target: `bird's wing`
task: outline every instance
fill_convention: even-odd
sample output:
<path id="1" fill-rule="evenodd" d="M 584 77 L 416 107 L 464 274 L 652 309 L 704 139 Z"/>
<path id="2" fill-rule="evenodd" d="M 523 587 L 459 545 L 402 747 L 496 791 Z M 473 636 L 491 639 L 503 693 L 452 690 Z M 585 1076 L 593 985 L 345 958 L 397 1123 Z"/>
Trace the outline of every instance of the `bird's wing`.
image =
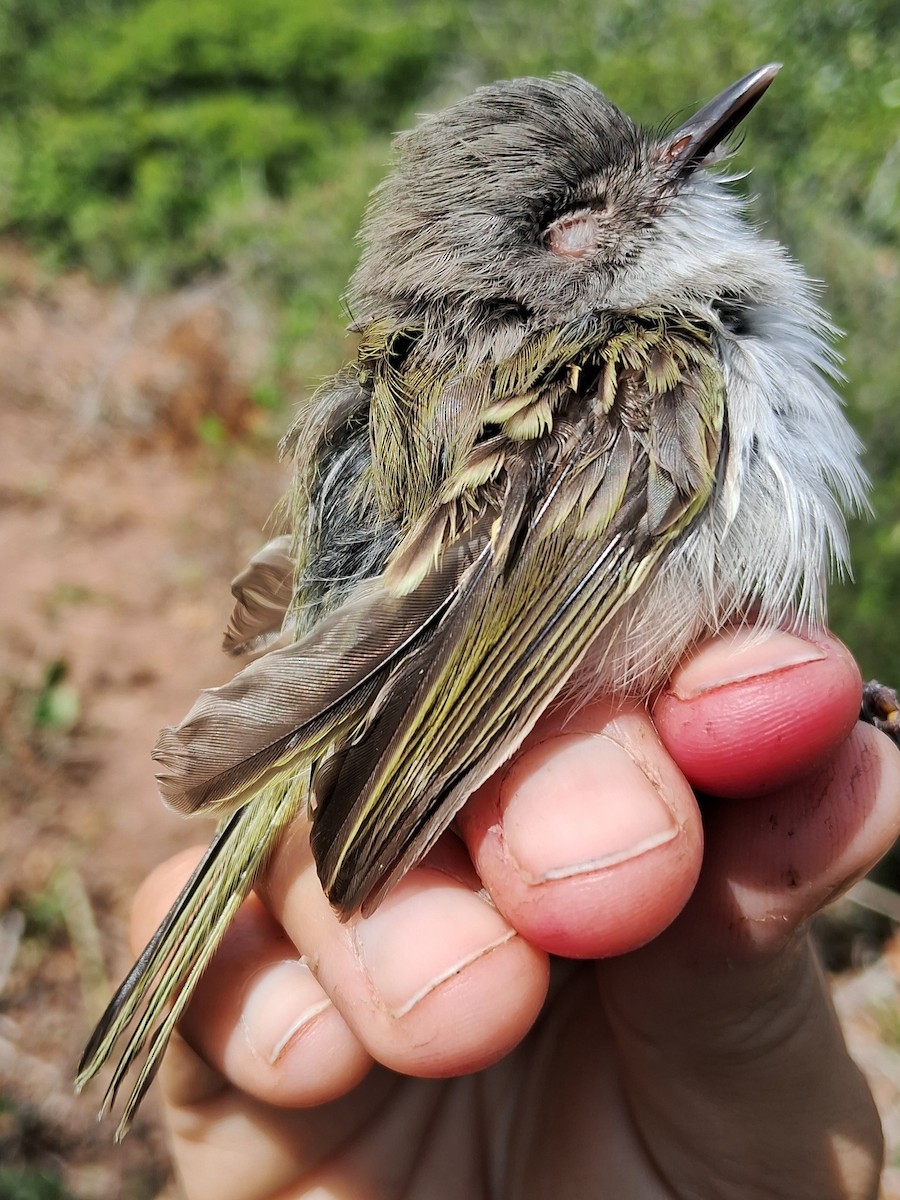
<path id="1" fill-rule="evenodd" d="M 382 575 L 367 582 L 295 644 L 262 656 L 223 687 L 205 691 L 181 725 L 162 731 L 155 753 L 161 794 L 172 807 L 184 812 L 233 810 L 269 783 L 305 768 L 315 768 L 313 846 L 323 885 L 342 912 L 373 903 L 420 857 L 473 789 L 510 755 L 571 675 L 591 644 L 705 504 L 713 487 L 724 419 L 721 376 L 709 347 L 687 336 L 661 343 L 657 326 L 629 336 L 602 340 L 562 385 L 558 374 L 574 350 L 564 338 L 550 340 L 525 362 L 498 371 L 483 417 L 485 430 L 394 553 Z"/>
<path id="2" fill-rule="evenodd" d="M 364 725 L 320 772 L 312 839 L 323 887 L 340 911 L 371 910 L 399 877 L 423 855 L 466 799 L 515 749 L 569 679 L 590 646 L 706 504 L 714 486 L 723 435 L 724 401 L 721 376 L 711 354 L 677 356 L 674 365 L 656 346 L 643 354 L 608 358 L 592 398 L 578 418 L 543 413 L 547 396 L 540 392 L 517 405 L 512 398 L 493 408 L 491 423 L 510 421 L 517 435 L 502 451 L 502 436 L 476 449 L 483 463 L 498 448 L 507 487 L 487 555 L 409 673 L 381 701 Z M 543 470 L 536 474 L 535 455 L 522 448 L 544 428 Z M 387 578 L 399 560 L 416 576 L 403 545 L 387 568 Z"/>
<path id="3" fill-rule="evenodd" d="M 340 735 L 355 726 L 392 674 L 431 634 L 456 603 L 487 544 L 487 534 L 477 526 L 458 540 L 413 590 L 400 595 L 379 578 L 365 583 L 344 603 L 297 642 L 258 658 L 223 686 L 204 691 L 181 724 L 162 730 L 153 754 L 161 796 L 174 809 L 183 813 L 227 811 L 238 806 L 266 783 L 290 769 L 314 763 Z"/>

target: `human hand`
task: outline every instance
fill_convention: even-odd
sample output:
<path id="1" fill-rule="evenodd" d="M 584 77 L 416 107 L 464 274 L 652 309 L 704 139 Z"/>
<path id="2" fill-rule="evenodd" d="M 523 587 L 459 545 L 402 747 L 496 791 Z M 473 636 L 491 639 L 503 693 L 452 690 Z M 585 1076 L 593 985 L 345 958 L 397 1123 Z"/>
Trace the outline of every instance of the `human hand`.
<path id="1" fill-rule="evenodd" d="M 447 836 L 369 918 L 339 922 L 318 886 L 302 822 L 278 850 L 255 897 L 246 904 L 206 974 L 163 1066 L 162 1082 L 175 1162 L 191 1200 L 411 1198 L 569 1198 L 862 1200 L 876 1195 L 881 1156 L 880 1126 L 867 1087 L 847 1053 L 805 931 L 811 915 L 866 871 L 889 846 L 900 820 L 900 757 L 882 734 L 855 723 L 860 677 L 846 650 L 836 642 L 736 633 L 709 643 L 678 671 L 652 713 L 595 703 L 568 720 L 546 719 L 511 763 L 472 798 L 458 821 L 459 838 Z M 135 941 L 144 942 L 199 855 L 193 851 L 157 869 L 141 890 L 135 909 Z M 697 802 L 689 782 L 720 798 Z"/>

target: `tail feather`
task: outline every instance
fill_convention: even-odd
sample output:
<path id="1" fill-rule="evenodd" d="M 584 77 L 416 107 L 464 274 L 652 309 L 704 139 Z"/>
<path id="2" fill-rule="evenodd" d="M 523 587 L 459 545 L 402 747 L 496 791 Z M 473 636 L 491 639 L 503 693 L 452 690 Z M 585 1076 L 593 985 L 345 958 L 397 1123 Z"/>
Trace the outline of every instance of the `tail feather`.
<path id="1" fill-rule="evenodd" d="M 116 1131 L 117 1141 L 126 1134 L 136 1111 L 156 1073 L 170 1037 L 199 980 L 281 834 L 307 801 L 308 791 L 303 773 L 299 779 L 293 774 L 271 781 L 255 800 L 234 813 L 220 831 L 100 1019 L 79 1064 L 76 1087 L 79 1091 L 99 1072 L 120 1039 L 126 1038 L 102 1102 L 101 1116 L 112 1107 L 127 1075 L 143 1055 L 143 1060 Z"/>
<path id="2" fill-rule="evenodd" d="M 165 955 L 166 945 L 171 946 L 174 935 L 183 930 L 180 920 L 197 894 L 232 835 L 233 828 L 242 816 L 243 810 L 237 810 L 220 829 L 172 906 L 109 1003 L 86 1046 L 78 1067 L 78 1087 L 83 1086 L 94 1072 L 85 1075 L 91 1062 L 101 1056 L 105 1057 L 119 1030 L 129 1023 Z"/>

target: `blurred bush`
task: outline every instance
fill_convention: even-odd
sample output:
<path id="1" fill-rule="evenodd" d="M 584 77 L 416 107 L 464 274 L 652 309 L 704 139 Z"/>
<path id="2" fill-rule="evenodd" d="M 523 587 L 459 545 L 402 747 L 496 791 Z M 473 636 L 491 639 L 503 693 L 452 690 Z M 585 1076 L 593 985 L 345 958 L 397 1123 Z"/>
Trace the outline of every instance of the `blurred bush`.
<path id="1" fill-rule="evenodd" d="M 7 0 L 0 10 L 0 229 L 24 238 L 60 265 L 82 264 L 100 278 L 127 277 L 143 285 L 166 286 L 211 271 L 231 270 L 275 297 L 280 317 L 265 395 L 276 403 L 288 365 L 306 381 L 336 365 L 343 347 L 339 296 L 355 258 L 353 236 L 368 190 L 383 171 L 389 132 L 410 122 L 416 108 L 434 108 L 492 77 L 566 69 L 586 74 L 635 117 L 653 123 L 670 123 L 747 70 L 775 58 L 786 66 L 747 126 L 738 166 L 752 167 L 759 214 L 827 287 L 825 302 L 846 332 L 847 394 L 854 420 L 869 444 L 879 522 L 854 530 L 858 585 L 835 592 L 835 623 L 871 671 L 900 679 L 900 644 L 892 635 L 892 601 L 900 581 L 900 412 L 893 395 L 900 370 L 900 35 L 895 0 L 746 0 L 738 6 L 711 0 L 558 0 L 549 10 L 542 0 L 256 0 Z"/>
<path id="2" fill-rule="evenodd" d="M 0 220 L 66 262 L 82 262 L 102 278 L 133 271 L 155 283 L 173 282 L 227 261 L 229 241 L 206 236 L 205 223 L 212 213 L 263 198 L 281 200 L 326 176 L 337 149 L 350 156 L 365 137 L 391 129 L 446 55 L 448 18 L 422 8 L 413 24 L 384 4 L 272 0 L 190 0 L 65 5 L 46 0 L 36 6 L 18 2 L 0 9 L 0 58 L 2 119 L 0 159 L 6 178 Z"/>

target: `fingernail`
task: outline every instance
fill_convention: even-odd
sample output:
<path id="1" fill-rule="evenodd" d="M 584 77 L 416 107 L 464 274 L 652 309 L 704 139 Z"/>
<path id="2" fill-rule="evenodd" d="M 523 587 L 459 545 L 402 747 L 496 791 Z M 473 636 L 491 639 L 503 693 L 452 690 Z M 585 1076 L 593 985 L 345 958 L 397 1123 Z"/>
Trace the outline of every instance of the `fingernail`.
<path id="1" fill-rule="evenodd" d="M 248 1043 L 255 1056 L 274 1066 L 324 1012 L 331 1007 L 331 1001 L 323 995 L 309 967 L 301 961 L 285 961 L 262 971 L 251 984 L 244 998 L 241 1026 Z"/>
<path id="2" fill-rule="evenodd" d="M 651 779 L 625 747 L 605 734 L 569 734 L 549 739 L 512 765 L 501 785 L 502 832 L 507 853 L 519 875 L 532 885 L 598 871 L 637 857 L 675 838 L 680 828 L 663 795 L 661 782 Z"/>
<path id="3" fill-rule="evenodd" d="M 402 1018 L 439 987 L 516 936 L 499 912 L 477 893 L 452 881 L 445 873 L 421 868 L 406 878 L 374 913 L 358 920 L 353 929 L 355 950 L 372 988 L 377 1003 L 395 1019 Z"/>
<path id="4" fill-rule="evenodd" d="M 820 646 L 783 631 L 762 634 L 751 629 L 742 629 L 715 639 L 702 648 L 675 676 L 669 689 L 670 693 L 680 699 L 689 700 L 719 688 L 753 678 L 826 658 L 826 651 Z"/>

